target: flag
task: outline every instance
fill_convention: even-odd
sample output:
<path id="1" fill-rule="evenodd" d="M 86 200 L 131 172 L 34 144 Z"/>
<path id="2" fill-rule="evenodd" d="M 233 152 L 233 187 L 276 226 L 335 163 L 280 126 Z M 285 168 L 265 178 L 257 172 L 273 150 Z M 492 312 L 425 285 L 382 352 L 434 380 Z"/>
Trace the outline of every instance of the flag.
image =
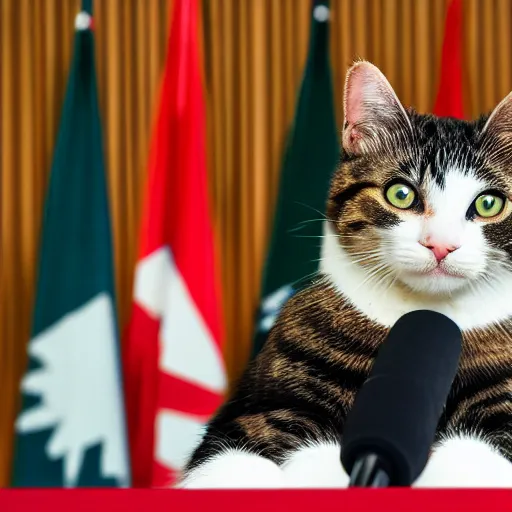
<path id="1" fill-rule="evenodd" d="M 441 73 L 438 91 L 433 113 L 439 116 L 453 117 L 463 119 L 464 115 L 462 74 L 462 0 L 451 0 L 448 7 L 445 25 L 445 31 L 442 49 L 441 66 Z"/>
<path id="2" fill-rule="evenodd" d="M 306 65 L 298 98 L 295 116 L 285 150 L 272 236 L 263 277 L 261 301 L 257 321 L 253 350 L 253 355 L 257 354 L 265 343 L 268 333 L 285 302 L 301 287 L 307 284 L 319 268 L 320 248 L 328 189 L 331 176 L 339 159 L 339 142 L 337 132 L 329 53 L 329 2 L 316 0 L 312 3 L 310 40 Z"/>
<path id="3" fill-rule="evenodd" d="M 94 60 L 94 43 L 90 3 L 83 1 L 83 11 L 76 16 L 73 56 L 54 154 L 44 214 L 31 338 L 28 345 L 29 362 L 27 372 L 21 382 L 22 408 L 15 425 L 16 434 L 13 485 L 24 487 L 128 486 L 129 482 L 128 454 L 125 434 L 116 313 L 110 221 Z"/>
<path id="4" fill-rule="evenodd" d="M 199 0 L 175 0 L 165 66 L 154 130 L 150 147 L 147 188 L 140 237 L 140 253 L 135 273 L 132 315 L 126 332 L 125 345 L 125 376 L 129 433 L 132 461 L 133 485 L 137 487 L 168 486 L 172 484 L 204 432 L 204 425 L 222 401 L 226 383 L 221 347 L 223 333 L 214 252 L 214 242 L 208 200 L 206 157 L 205 106 L 201 73 L 198 32 Z"/>

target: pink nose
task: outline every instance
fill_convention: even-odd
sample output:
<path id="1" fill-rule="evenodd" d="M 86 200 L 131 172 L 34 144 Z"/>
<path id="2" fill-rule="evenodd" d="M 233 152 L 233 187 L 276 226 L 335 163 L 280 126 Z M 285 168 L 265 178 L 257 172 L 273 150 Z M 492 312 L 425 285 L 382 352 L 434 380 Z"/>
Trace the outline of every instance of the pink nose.
<path id="1" fill-rule="evenodd" d="M 448 254 L 456 250 L 458 247 L 442 244 L 435 244 L 431 242 L 421 244 L 432 251 L 437 261 L 439 262 L 445 258 Z"/>

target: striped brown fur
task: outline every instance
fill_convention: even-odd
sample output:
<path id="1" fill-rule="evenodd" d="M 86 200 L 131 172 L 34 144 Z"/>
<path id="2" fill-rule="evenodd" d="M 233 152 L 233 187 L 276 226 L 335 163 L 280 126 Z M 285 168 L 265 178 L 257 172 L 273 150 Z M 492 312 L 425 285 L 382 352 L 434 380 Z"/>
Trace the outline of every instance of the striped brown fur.
<path id="1" fill-rule="evenodd" d="M 284 309 L 263 350 L 247 369 L 235 393 L 211 422 L 205 438 L 192 457 L 188 469 L 192 468 L 217 452 L 219 447 L 244 448 L 263 455 L 279 463 L 292 450 L 304 445 L 308 440 L 340 442 L 344 421 L 358 390 L 368 375 L 379 346 L 386 338 L 389 330 L 368 319 L 337 294 L 326 281 L 321 280 L 290 299 Z M 512 323 L 465 333 L 460 368 L 438 429 L 438 438 L 454 433 L 482 433 L 512 460 L 512 444 L 504 430 L 503 415 L 512 420 L 512 403 L 509 398 L 512 387 Z"/>

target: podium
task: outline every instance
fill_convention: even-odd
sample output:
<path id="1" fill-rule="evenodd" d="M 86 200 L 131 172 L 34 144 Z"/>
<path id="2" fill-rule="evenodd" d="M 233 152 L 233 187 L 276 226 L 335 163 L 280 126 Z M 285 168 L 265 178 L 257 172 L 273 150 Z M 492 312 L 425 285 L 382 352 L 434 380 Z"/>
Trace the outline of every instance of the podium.
<path id="1" fill-rule="evenodd" d="M 84 489 L 62 490 L 32 490 L 10 489 L 0 490 L 0 512 L 56 512 L 60 510 L 70 512 L 128 512 L 133 511 L 162 512 L 217 512 L 239 511 L 244 512 L 265 512 L 270 511 L 289 512 L 355 511 L 404 512 L 477 511 L 482 512 L 499 511 L 512 511 L 512 490 L 436 490 L 391 488 L 386 489 L 312 490 L 179 490 L 140 490 L 136 489 L 116 490 Z"/>

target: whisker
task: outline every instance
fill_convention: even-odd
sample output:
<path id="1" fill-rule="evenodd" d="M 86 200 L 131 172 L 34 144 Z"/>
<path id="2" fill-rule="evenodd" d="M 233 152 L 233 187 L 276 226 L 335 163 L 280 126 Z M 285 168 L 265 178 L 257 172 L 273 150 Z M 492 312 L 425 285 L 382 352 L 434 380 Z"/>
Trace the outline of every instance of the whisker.
<path id="1" fill-rule="evenodd" d="M 355 257 L 368 255 L 379 254 L 384 257 L 384 258 L 388 256 L 386 252 L 382 251 L 379 247 L 379 249 L 377 249 L 365 251 L 352 252 L 348 253 L 349 257 Z"/>
<path id="2" fill-rule="evenodd" d="M 289 229 L 288 232 L 294 232 L 304 228 L 307 225 L 316 222 L 325 222 L 325 218 L 322 218 L 318 219 L 311 219 L 302 221 L 294 227 Z"/>
<path id="3" fill-rule="evenodd" d="M 320 270 L 315 270 L 315 271 L 308 274 L 298 279 L 291 283 L 292 286 L 294 286 L 298 284 L 302 281 L 305 281 L 311 279 L 316 275 L 320 275 Z"/>
<path id="4" fill-rule="evenodd" d="M 387 292 L 391 289 L 399 278 L 401 274 L 402 273 L 398 272 L 393 279 L 392 279 L 387 288 L 385 291 L 384 297 L 385 295 L 386 297 Z"/>
<path id="5" fill-rule="evenodd" d="M 383 262 L 382 264 L 374 268 L 367 276 L 356 288 L 354 291 L 356 291 L 362 286 L 366 283 L 370 281 L 384 269 L 387 267 L 387 263 Z"/>
<path id="6" fill-rule="evenodd" d="M 339 238 L 339 236 L 334 234 L 329 234 L 325 235 L 324 234 L 320 235 L 293 235 L 297 238 Z M 293 230 L 289 230 L 288 233 L 293 232 Z"/>
<path id="7" fill-rule="evenodd" d="M 388 271 L 382 274 L 378 281 L 374 285 L 376 288 L 379 287 L 385 283 L 389 276 L 393 274 L 394 273 L 393 269 L 388 269 Z"/>
<path id="8" fill-rule="evenodd" d="M 325 220 L 327 220 L 331 221 L 331 219 L 329 219 L 325 213 L 315 208 L 308 204 L 297 201 L 295 201 L 295 204 L 297 204 L 301 206 L 303 206 L 310 209 L 315 212 L 320 214 Z"/>
<path id="9" fill-rule="evenodd" d="M 359 263 L 366 260 L 366 261 L 370 262 L 376 260 L 378 261 L 382 256 L 382 254 L 378 253 L 371 255 L 365 255 L 356 260 L 352 260 L 349 262 L 345 263 L 345 265 L 349 265 Z"/>

